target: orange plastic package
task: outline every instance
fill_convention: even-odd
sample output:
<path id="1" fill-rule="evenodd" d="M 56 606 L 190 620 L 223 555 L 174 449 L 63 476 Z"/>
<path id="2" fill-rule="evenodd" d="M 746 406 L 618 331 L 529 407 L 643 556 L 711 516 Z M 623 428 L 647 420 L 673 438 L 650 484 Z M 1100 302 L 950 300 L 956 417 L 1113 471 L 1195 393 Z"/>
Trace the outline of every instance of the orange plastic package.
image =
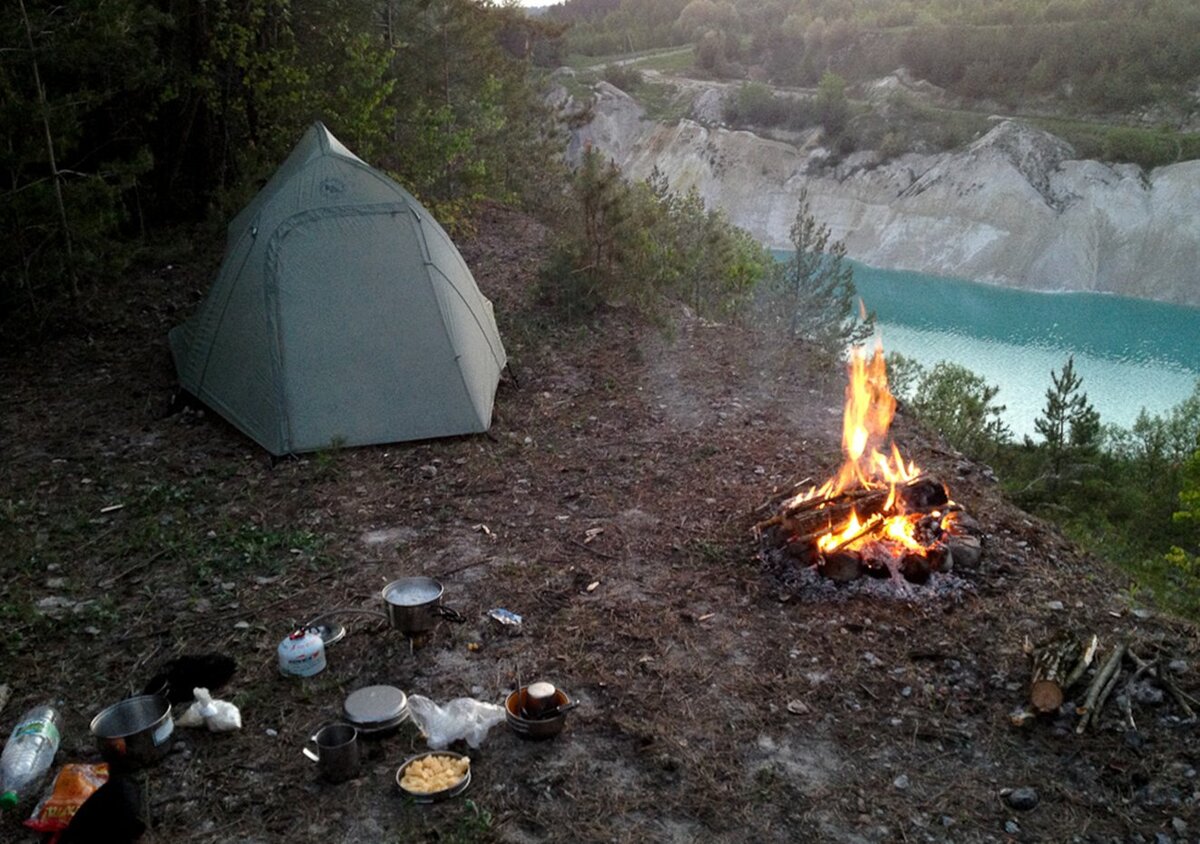
<path id="1" fill-rule="evenodd" d="M 83 764 L 71 763 L 65 765 L 55 779 L 52 789 L 36 806 L 30 818 L 24 821 L 25 826 L 38 832 L 57 832 L 65 829 L 76 812 L 91 795 L 108 780 L 108 764 Z"/>

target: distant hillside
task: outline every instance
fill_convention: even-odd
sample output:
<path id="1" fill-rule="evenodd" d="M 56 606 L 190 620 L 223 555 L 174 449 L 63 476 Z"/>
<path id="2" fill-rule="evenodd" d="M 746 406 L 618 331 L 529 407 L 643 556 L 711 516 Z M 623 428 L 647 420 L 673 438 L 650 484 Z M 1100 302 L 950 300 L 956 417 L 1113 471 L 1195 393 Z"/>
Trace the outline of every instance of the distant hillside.
<path id="1" fill-rule="evenodd" d="M 815 214 L 845 241 L 850 256 L 876 267 L 909 270 L 1025 288 L 1103 292 L 1200 306 L 1195 267 L 1200 265 L 1200 160 L 1145 170 L 1130 164 L 1107 164 L 1079 157 L 1078 151 L 1054 135 L 1018 121 L 997 121 L 982 137 L 954 152 L 906 154 L 884 161 L 877 151 L 864 150 L 839 159 L 814 130 L 791 144 L 689 119 L 666 123 L 647 118 L 645 109 L 623 92 L 603 80 L 595 85 L 586 123 L 574 129 L 569 156 L 591 146 L 616 160 L 629 179 L 645 179 L 657 172 L 677 191 L 696 190 L 708 206 L 722 209 L 731 221 L 773 248 L 786 248 L 799 194 L 805 190 Z M 708 93 L 696 85 L 692 109 L 697 118 Z"/>
<path id="2" fill-rule="evenodd" d="M 1196 118 L 1200 63 L 1200 4 L 1185 0 L 901 0 L 614 0 L 568 0 L 547 13 L 570 27 L 567 46 L 573 52 L 598 56 L 694 42 L 698 70 L 714 78 L 750 78 L 785 85 L 814 85 L 826 71 L 836 72 L 851 83 L 876 78 L 900 66 L 960 97 L 1012 105 L 1039 101 L 1074 113 L 1132 114 L 1179 128 Z"/>

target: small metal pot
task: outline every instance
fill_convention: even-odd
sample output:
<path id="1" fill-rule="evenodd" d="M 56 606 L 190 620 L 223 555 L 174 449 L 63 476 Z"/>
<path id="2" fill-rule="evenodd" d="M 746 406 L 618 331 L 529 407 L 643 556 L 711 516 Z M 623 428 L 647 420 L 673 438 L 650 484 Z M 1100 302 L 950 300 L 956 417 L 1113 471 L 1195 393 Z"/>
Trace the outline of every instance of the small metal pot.
<path id="1" fill-rule="evenodd" d="M 92 720 L 90 729 L 96 739 L 101 756 L 115 769 L 133 771 L 156 764 L 165 756 L 169 749 L 169 741 L 174 729 L 169 699 L 156 694 L 132 697 L 112 705 L 103 710 Z"/>
<path id="2" fill-rule="evenodd" d="M 423 576 L 400 578 L 386 585 L 382 591 L 388 621 L 392 627 L 407 636 L 417 635 L 433 629 L 442 617 L 461 622 L 464 618 L 453 610 L 440 604 L 445 589 L 437 580 Z"/>
<path id="3" fill-rule="evenodd" d="M 526 717 L 528 700 L 528 687 L 521 687 L 508 695 L 505 702 L 505 716 L 509 728 L 521 738 L 536 740 L 550 739 L 561 733 L 565 725 L 568 712 L 576 706 L 562 689 L 554 690 L 551 705 L 543 710 L 544 714 L 536 718 Z"/>

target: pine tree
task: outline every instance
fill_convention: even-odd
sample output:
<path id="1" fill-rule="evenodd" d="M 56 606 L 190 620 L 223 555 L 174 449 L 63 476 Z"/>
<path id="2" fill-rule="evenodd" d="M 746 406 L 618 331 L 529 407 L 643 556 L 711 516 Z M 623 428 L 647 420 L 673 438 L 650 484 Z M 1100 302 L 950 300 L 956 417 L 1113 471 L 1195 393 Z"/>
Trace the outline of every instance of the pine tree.
<path id="1" fill-rule="evenodd" d="M 1099 414 L 1088 401 L 1086 393 L 1081 391 L 1082 377 L 1074 373 L 1073 354 L 1058 373 L 1051 371 L 1052 386 L 1046 390 L 1046 402 L 1042 416 L 1035 420 L 1035 428 L 1042 437 L 1049 457 L 1052 489 L 1057 488 L 1069 460 L 1072 456 L 1095 448 L 1098 443 L 1100 429 Z"/>
<path id="2" fill-rule="evenodd" d="M 814 218 L 806 189 L 800 192 L 798 211 L 790 232 L 793 254 L 782 269 L 782 286 L 789 303 L 789 333 L 794 338 L 803 337 L 830 351 L 840 351 L 847 346 L 861 342 L 873 332 L 874 314 L 855 320 L 854 309 L 856 294 L 852 268 L 847 261 L 844 242 L 831 240 L 830 228 Z"/>

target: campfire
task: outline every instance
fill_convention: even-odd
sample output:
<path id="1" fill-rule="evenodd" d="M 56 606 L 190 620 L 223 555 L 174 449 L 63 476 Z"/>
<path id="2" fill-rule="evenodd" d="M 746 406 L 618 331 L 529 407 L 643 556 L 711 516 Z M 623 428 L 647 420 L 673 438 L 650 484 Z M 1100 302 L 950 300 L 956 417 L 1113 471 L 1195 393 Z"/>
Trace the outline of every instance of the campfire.
<path id="1" fill-rule="evenodd" d="M 842 433 L 843 465 L 826 483 L 788 496 L 771 516 L 754 527 L 768 554 L 782 554 L 834 581 L 849 582 L 865 575 L 921 585 L 935 572 L 949 571 L 953 563 L 951 546 L 972 546 L 977 560 L 979 543 L 959 525 L 961 508 L 951 500 L 946 486 L 903 457 L 895 443 L 889 441 L 889 430 L 897 403 L 888 388 L 886 369 L 881 343 L 869 357 L 864 347 L 851 348 Z"/>

